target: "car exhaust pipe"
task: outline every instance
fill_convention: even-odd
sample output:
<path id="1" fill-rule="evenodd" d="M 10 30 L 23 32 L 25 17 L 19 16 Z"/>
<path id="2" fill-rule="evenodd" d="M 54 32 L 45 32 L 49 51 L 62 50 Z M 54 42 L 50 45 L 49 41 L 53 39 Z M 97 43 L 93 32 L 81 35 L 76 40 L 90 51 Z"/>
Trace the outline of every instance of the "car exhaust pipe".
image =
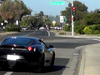
<path id="1" fill-rule="evenodd" d="M 30 62 L 31 67 L 32 66 L 35 66 L 39 63 L 34 62 Z"/>
<path id="2" fill-rule="evenodd" d="M 16 62 L 17 61 L 8 61 L 9 66 L 15 66 Z"/>

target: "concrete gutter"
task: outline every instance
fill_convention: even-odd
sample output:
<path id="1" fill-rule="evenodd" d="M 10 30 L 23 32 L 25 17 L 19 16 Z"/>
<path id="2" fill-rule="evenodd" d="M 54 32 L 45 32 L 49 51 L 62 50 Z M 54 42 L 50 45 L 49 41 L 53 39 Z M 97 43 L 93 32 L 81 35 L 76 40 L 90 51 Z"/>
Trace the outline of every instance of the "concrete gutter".
<path id="1" fill-rule="evenodd" d="M 85 63 L 85 51 L 86 45 L 84 48 L 80 50 L 80 54 L 78 63 L 77 67 L 78 65 L 78 70 L 77 68 L 78 72 L 78 73 L 74 75 L 84 75 Z"/>

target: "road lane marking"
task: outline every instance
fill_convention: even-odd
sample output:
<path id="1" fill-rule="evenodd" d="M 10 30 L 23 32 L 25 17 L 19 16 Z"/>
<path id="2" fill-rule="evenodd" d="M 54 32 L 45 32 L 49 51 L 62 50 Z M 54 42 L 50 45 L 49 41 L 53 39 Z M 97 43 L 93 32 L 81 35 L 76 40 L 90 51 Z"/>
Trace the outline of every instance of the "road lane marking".
<path id="1" fill-rule="evenodd" d="M 80 54 L 73 54 L 74 56 L 78 56 Z"/>
<path id="2" fill-rule="evenodd" d="M 28 36 L 35 33 L 36 32 L 34 32 L 30 33 L 23 36 Z"/>
<path id="3" fill-rule="evenodd" d="M 49 37 L 50 35 L 50 33 L 47 29 L 48 35 Z"/>
<path id="4" fill-rule="evenodd" d="M 10 75 L 14 72 L 7 72 L 3 75 Z"/>
<path id="5" fill-rule="evenodd" d="M 99 39 L 94 39 L 92 40 L 100 41 Z"/>

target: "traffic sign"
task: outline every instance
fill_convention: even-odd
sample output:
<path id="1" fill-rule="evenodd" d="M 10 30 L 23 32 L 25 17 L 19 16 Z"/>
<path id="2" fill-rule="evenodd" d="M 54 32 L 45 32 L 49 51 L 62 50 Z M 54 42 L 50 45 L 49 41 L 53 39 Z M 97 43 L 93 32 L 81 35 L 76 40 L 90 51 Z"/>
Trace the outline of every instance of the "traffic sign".
<path id="1" fill-rule="evenodd" d="M 65 5 L 65 2 L 63 1 L 54 1 L 50 2 L 50 5 Z"/>
<path id="2" fill-rule="evenodd" d="M 63 16 L 63 19 L 65 23 L 66 21 L 66 16 Z"/>
<path id="3" fill-rule="evenodd" d="M 64 22 L 63 17 L 64 16 L 60 16 L 60 23 L 63 23 Z"/>
<path id="4" fill-rule="evenodd" d="M 55 20 L 52 21 L 53 25 L 54 26 L 55 26 L 56 22 Z"/>
<path id="5" fill-rule="evenodd" d="M 60 16 L 60 23 L 62 23 L 66 22 L 66 16 Z"/>

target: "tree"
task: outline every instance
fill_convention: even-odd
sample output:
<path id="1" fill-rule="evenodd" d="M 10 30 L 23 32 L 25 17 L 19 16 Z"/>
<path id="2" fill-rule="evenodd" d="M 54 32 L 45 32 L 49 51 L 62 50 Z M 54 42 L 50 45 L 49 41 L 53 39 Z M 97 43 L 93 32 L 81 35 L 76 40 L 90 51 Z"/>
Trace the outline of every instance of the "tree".
<path id="1" fill-rule="evenodd" d="M 84 4 L 78 1 L 74 1 L 74 5 L 76 8 L 76 10 L 75 21 L 83 19 L 84 16 L 87 12 L 88 7 Z M 72 15 L 71 10 L 72 10 L 71 3 L 70 4 L 69 2 L 68 7 L 65 7 L 67 8 L 63 11 L 61 11 L 61 15 L 65 15 L 67 19 L 68 23 L 72 24 L 71 23 L 71 13 Z"/>
<path id="2" fill-rule="evenodd" d="M 91 13 L 87 15 L 85 19 L 86 19 L 86 25 L 91 25 L 96 24 L 100 24 L 100 14 L 98 13 Z"/>
<path id="3" fill-rule="evenodd" d="M 27 27 L 29 26 L 32 27 L 30 26 L 36 27 L 37 23 L 38 23 L 38 18 L 33 16 L 27 16 L 23 18 L 20 24 L 22 28 L 23 27 Z M 33 26 L 34 24 L 35 26 Z"/>
<path id="4" fill-rule="evenodd" d="M 3 19 L 3 20 L 7 20 L 12 23 L 16 21 L 17 19 L 21 20 L 22 16 L 27 15 L 31 13 L 31 9 L 27 8 L 25 4 L 21 1 L 17 0 L 12 0 L 14 1 L 10 0 L 8 0 L 2 4 L 0 8 L 0 14 Z"/>
<path id="5" fill-rule="evenodd" d="M 78 1 L 74 1 L 74 5 L 76 8 L 76 10 L 78 10 L 82 12 L 87 12 L 88 7 L 83 3 Z M 71 3 L 70 3 L 68 5 L 71 9 Z"/>

